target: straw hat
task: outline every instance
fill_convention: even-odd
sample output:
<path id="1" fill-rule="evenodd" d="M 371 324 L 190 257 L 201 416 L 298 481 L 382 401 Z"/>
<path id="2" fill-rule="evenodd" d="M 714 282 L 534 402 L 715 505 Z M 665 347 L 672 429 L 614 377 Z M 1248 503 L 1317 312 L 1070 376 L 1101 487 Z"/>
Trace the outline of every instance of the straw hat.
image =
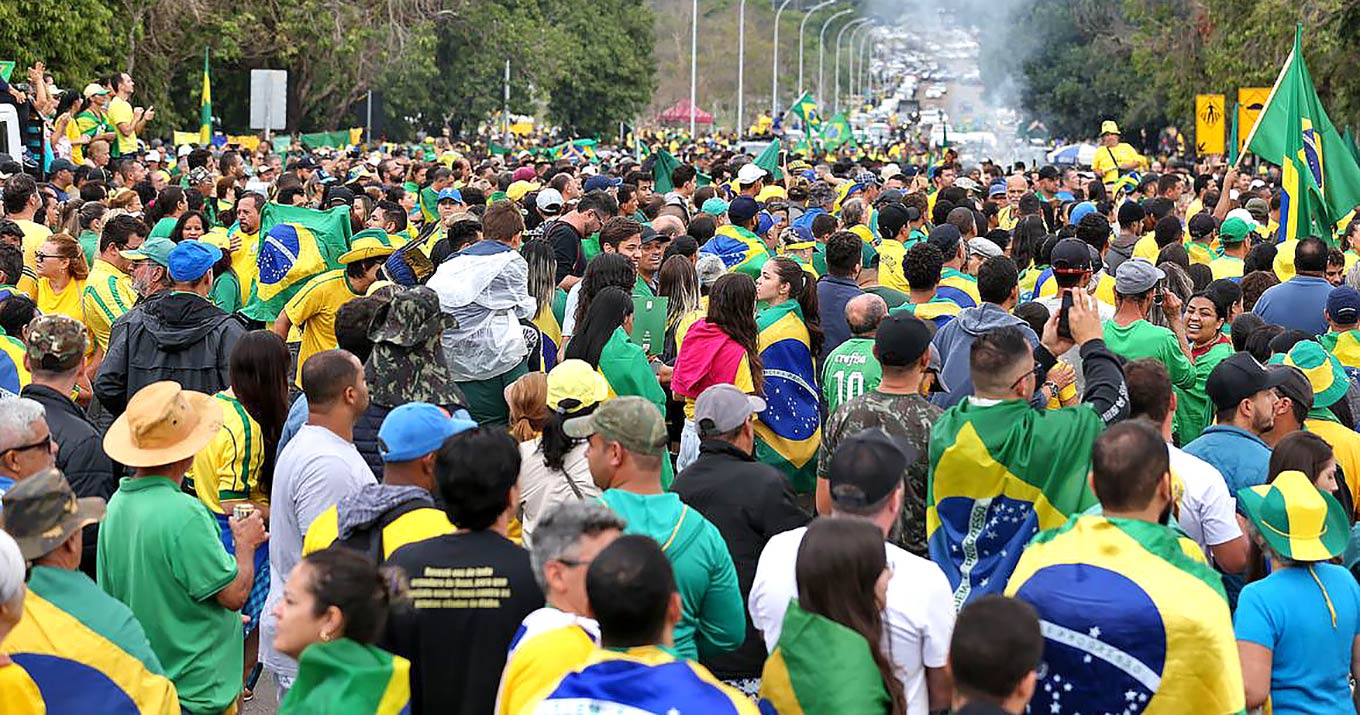
<path id="1" fill-rule="evenodd" d="M 103 440 L 104 451 L 115 461 L 133 467 L 150 467 L 170 464 L 193 456 L 210 442 L 222 426 L 223 418 L 219 404 L 209 395 L 182 389 L 178 382 L 162 381 L 145 386 L 131 398 L 124 413 L 115 421 Z"/>

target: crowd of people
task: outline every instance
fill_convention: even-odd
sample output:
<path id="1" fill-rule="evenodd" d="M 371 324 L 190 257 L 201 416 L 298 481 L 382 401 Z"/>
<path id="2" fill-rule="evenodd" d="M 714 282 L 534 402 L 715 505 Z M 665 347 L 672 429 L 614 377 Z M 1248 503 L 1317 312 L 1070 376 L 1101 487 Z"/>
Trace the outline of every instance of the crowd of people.
<path id="1" fill-rule="evenodd" d="M 1360 221 L 1346 217 L 1331 236 L 1278 236 L 1278 173 L 1140 156 L 1107 121 L 1097 171 L 962 162 L 948 149 L 927 163 L 897 162 L 856 149 L 768 162 L 698 143 L 649 154 L 602 146 L 589 157 L 493 153 L 453 142 L 331 150 L 169 146 L 139 136 L 153 112 L 132 107 L 133 79 L 122 74 L 73 94 L 33 98 L 58 112 L 45 171 L 0 160 L 0 713 L 236 713 L 268 677 L 282 713 L 766 713 L 1275 712 L 1352 712 L 1351 678 L 1360 673 L 1360 539 L 1351 538 L 1360 491 Z"/>

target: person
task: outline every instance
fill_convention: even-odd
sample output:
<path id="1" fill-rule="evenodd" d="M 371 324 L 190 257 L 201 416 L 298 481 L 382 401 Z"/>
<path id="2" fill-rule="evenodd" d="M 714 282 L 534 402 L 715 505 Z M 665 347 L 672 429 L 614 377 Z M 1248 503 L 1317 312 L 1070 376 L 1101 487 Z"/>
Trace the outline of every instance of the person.
<path id="1" fill-rule="evenodd" d="M 98 253 L 89 272 L 82 297 L 83 319 L 93 338 L 97 349 L 101 354 L 107 352 L 113 323 L 133 306 L 137 298 L 130 273 L 133 269 L 133 261 L 124 256 L 124 251 L 137 251 L 146 235 L 145 225 L 133 215 L 119 215 L 111 218 L 104 224 L 102 234 L 98 240 Z"/>
<path id="2" fill-rule="evenodd" d="M 721 258 L 728 271 L 744 273 L 754 278 L 761 274 L 764 264 L 771 259 L 770 249 L 754 232 L 759 222 L 759 207 L 753 198 L 746 196 L 738 196 L 729 204 L 728 211 L 729 222 L 718 227 L 714 236 L 700 247 L 700 254 L 716 255 Z"/>
<path id="3" fill-rule="evenodd" d="M 960 611 L 956 620 L 949 651 L 949 667 L 954 679 L 955 691 L 953 710 L 957 715 L 1021 715 L 1035 692 L 1044 646 L 1040 622 L 1034 609 L 1025 602 L 996 594 L 975 600 Z"/>
<path id="4" fill-rule="evenodd" d="M 905 254 L 908 249 L 906 244 L 916 244 L 914 225 L 921 219 L 920 209 L 914 206 L 905 206 L 899 203 L 891 203 L 879 208 L 876 225 L 878 232 L 882 239 L 878 247 L 879 266 L 876 279 L 881 286 L 907 294 L 911 287 L 909 279 L 905 274 Z"/>
<path id="5" fill-rule="evenodd" d="M 658 232 L 651 226 L 642 224 L 640 234 L 640 245 L 637 266 L 637 282 L 634 288 L 634 294 L 645 297 L 655 297 L 659 289 L 658 275 L 665 250 L 671 239 L 667 236 Z"/>
<path id="6" fill-rule="evenodd" d="M 584 319 L 594 298 L 607 287 L 617 287 L 630 294 L 636 284 L 636 272 L 630 257 L 612 248 L 590 260 L 583 277 L 568 294 L 564 308 L 564 319 L 562 325 L 562 340 L 569 341 L 576 331 L 576 324 Z M 610 231 L 605 232 L 603 246 L 613 246 L 612 240 L 620 238 L 619 227 L 622 222 L 613 223 Z"/>
<path id="7" fill-rule="evenodd" d="M 3 206 L 5 216 L 16 224 L 22 231 L 22 247 L 24 255 L 24 266 L 36 267 L 35 255 L 44 242 L 53 232 L 38 219 L 38 211 L 44 207 L 43 195 L 33 177 L 29 174 L 20 172 L 5 179 L 3 186 Z M 20 283 L 19 288 L 27 293 L 34 285 L 25 286 Z"/>
<path id="8" fill-rule="evenodd" d="M 784 473 L 798 494 L 811 493 L 815 488 L 815 458 L 820 439 L 820 399 L 815 388 L 817 371 L 814 360 L 821 352 L 822 333 L 818 321 L 815 284 L 798 263 L 784 255 L 770 259 L 762 267 L 756 285 L 756 298 L 766 305 L 757 315 L 762 369 L 768 371 L 763 392 L 767 399 L 767 407 L 757 424 L 756 456 L 759 461 L 774 466 Z"/>
<path id="9" fill-rule="evenodd" d="M 241 291 L 240 304 L 245 304 L 249 299 L 258 281 L 259 274 L 257 262 L 261 239 L 260 232 L 261 226 L 260 217 L 266 203 L 266 198 L 261 194 L 254 192 L 248 192 L 241 195 L 235 202 L 236 225 L 228 230 L 229 251 L 231 258 L 231 272 L 237 279 Z M 211 220 L 216 218 L 216 209 L 207 212 Z M 264 316 L 272 319 L 277 316 Z"/>
<path id="10" fill-rule="evenodd" d="M 121 414 L 132 396 L 151 383 L 168 380 L 178 382 L 186 389 L 213 395 L 230 385 L 229 360 L 234 345 L 246 331 L 242 324 L 212 304 L 206 297 L 212 281 L 211 267 L 222 257 L 220 249 L 198 241 L 185 240 L 165 254 L 170 290 L 155 301 L 141 301 L 114 323 L 110 336 L 108 352 L 101 363 L 93 385 L 96 398 L 113 415 Z M 139 253 L 127 255 L 134 260 L 154 261 L 147 240 Z"/>
<path id="11" fill-rule="evenodd" d="M 546 375 L 546 401 L 547 413 L 541 434 L 520 443 L 521 466 L 517 482 L 520 496 L 519 510 L 523 543 L 531 548 L 538 520 L 558 504 L 594 500 L 600 496 L 600 489 L 591 478 L 586 456 L 587 442 L 569 437 L 562 428 L 566 419 L 590 414 L 609 397 L 609 384 L 602 375 L 583 360 L 567 359 L 558 364 Z"/>
<path id="12" fill-rule="evenodd" d="M 841 712 L 907 714 L 908 705 L 902 684 L 897 678 L 885 647 L 882 610 L 886 603 L 888 586 L 892 576 L 881 540 L 882 536 L 872 522 L 855 519 L 820 518 L 808 526 L 799 545 L 795 566 L 798 596 L 786 610 L 778 641 L 766 665 L 761 694 L 762 702 L 781 712 Z M 834 669 L 825 665 L 834 660 Z"/>
<path id="13" fill-rule="evenodd" d="M 1339 361 L 1350 377 L 1354 379 L 1360 375 L 1360 292 L 1347 284 L 1333 289 L 1329 295 L 1324 315 L 1328 324 L 1328 332 L 1318 337 L 1318 342 Z"/>
<path id="14" fill-rule="evenodd" d="M 1186 535 L 1197 543 L 1205 556 L 1226 573 L 1240 573 L 1246 568 L 1250 554 L 1250 542 L 1243 533 L 1235 514 L 1235 502 L 1221 474 L 1213 466 L 1175 446 L 1172 437 L 1178 396 L 1173 390 L 1165 366 L 1153 358 L 1142 358 L 1126 363 L 1124 369 L 1130 404 L 1130 418 L 1143 420 L 1161 432 L 1168 449 L 1173 484 L 1177 485 L 1174 513 L 1177 522 Z"/>
<path id="15" fill-rule="evenodd" d="M 851 337 L 829 353 L 822 362 L 822 400 L 828 415 L 834 414 L 840 406 L 877 388 L 882 378 L 882 367 L 873 352 L 876 331 L 888 314 L 887 303 L 875 294 L 862 294 L 847 302 L 844 316 L 851 330 Z"/>
<path id="16" fill-rule="evenodd" d="M 597 648 L 600 638 L 600 626 L 593 616 L 586 589 L 587 570 L 594 559 L 623 533 L 626 523 L 606 506 L 593 501 L 573 501 L 550 505 L 539 521 L 536 530 L 540 537 L 529 552 L 535 575 L 544 593 L 546 604 L 525 617 L 511 645 L 497 695 L 496 715 L 511 715 L 526 712 L 529 701 L 536 695 L 556 685 L 566 674 L 585 662 Z"/>
<path id="17" fill-rule="evenodd" d="M 898 312 L 908 312 L 931 322 L 938 331 L 959 315 L 962 309 L 953 301 L 939 297 L 938 288 L 943 266 L 943 257 L 936 246 L 922 242 L 914 245 L 905 254 L 903 269 L 910 286 L 908 301 L 893 309 Z"/>
<path id="18" fill-rule="evenodd" d="M 504 425 L 509 417 L 503 394 L 504 388 L 527 371 L 525 360 L 529 352 L 520 321 L 531 319 L 538 309 L 528 291 L 528 265 L 517 250 L 524 227 L 518 208 L 511 202 L 497 202 L 488 207 L 482 219 L 483 239 L 459 252 L 440 265 L 427 285 L 438 293 L 442 310 L 457 319 L 458 328 L 444 331 L 443 344 L 453 379 L 466 397 L 471 415 L 481 425 Z"/>
<path id="19" fill-rule="evenodd" d="M 956 303 L 961 309 L 976 307 L 982 300 L 979 291 L 978 279 L 961 271 L 967 260 L 967 245 L 957 227 L 949 223 L 942 223 L 934 228 L 927 238 L 927 242 L 939 249 L 944 259 L 940 281 L 937 287 L 937 296 Z"/>
<path id="20" fill-rule="evenodd" d="M 583 196 L 573 209 L 552 222 L 541 234 L 552 245 L 557 265 L 556 280 L 558 287 L 569 291 L 584 275 L 586 259 L 582 241 L 600 231 L 604 223 L 618 213 L 617 201 L 607 191 L 594 191 Z"/>
<path id="21" fill-rule="evenodd" d="M 1004 327 L 1012 327 L 1019 330 L 1030 347 L 1039 345 L 1040 339 L 1023 320 L 1010 312 L 1018 297 L 1018 272 L 1015 264 L 1010 258 L 1003 256 L 985 261 L 980 268 L 977 283 L 981 304 L 963 309 L 956 318 L 935 333 L 932 342 L 942 359 L 941 381 L 949 388 L 947 392 L 937 393 L 931 400 L 938 406 L 945 408 L 958 404 L 976 391 L 973 379 L 978 374 L 969 368 L 970 348 L 980 336 Z"/>
<path id="22" fill-rule="evenodd" d="M 526 284 L 529 295 L 535 300 L 537 311 L 532 321 L 538 332 L 537 348 L 529 354 L 529 366 L 532 370 L 546 372 L 552 369 L 561 358 L 560 354 L 563 344 L 561 323 L 554 305 L 560 295 L 565 300 L 566 293 L 557 287 L 554 277 L 555 261 L 551 245 L 545 239 L 537 238 L 525 242 L 521 250 L 527 266 Z"/>
<path id="23" fill-rule="evenodd" d="M 1253 311 L 1267 322 L 1279 325 L 1285 328 L 1302 330 L 1314 335 L 1327 333 L 1324 311 L 1328 296 L 1334 287 L 1325 278 L 1328 244 L 1320 238 L 1308 237 L 1298 241 L 1294 253 L 1295 275 L 1282 283 L 1266 290 L 1256 302 Z"/>
<path id="24" fill-rule="evenodd" d="M 586 571 L 585 592 L 600 629 L 600 648 L 592 650 L 584 663 L 567 673 L 555 687 L 532 699 L 523 712 L 545 715 L 568 708 L 602 712 L 614 711 L 653 715 L 692 710 L 719 715 L 755 715 L 760 711 L 748 697 L 718 681 L 707 669 L 676 652 L 673 633 L 682 617 L 682 598 L 671 563 L 657 541 L 642 535 L 621 535 L 596 555 Z"/>
<path id="25" fill-rule="evenodd" d="M 726 274 L 716 280 L 711 289 L 706 317 L 695 322 L 679 341 L 680 345 L 671 382 L 672 394 L 685 400 L 685 417 L 675 469 L 683 470 L 698 457 L 700 442 L 693 420 L 695 399 L 710 385 L 722 383 L 733 384 L 745 393 L 756 394 L 763 391 L 763 376 L 758 339 L 759 332 L 755 316 L 756 290 L 754 281 L 744 274 Z"/>
<path id="26" fill-rule="evenodd" d="M 1131 171 L 1148 168 L 1148 160 L 1127 143 L 1121 141 L 1121 133 L 1116 122 L 1112 120 L 1103 120 L 1100 129 L 1100 145 L 1092 162 L 1092 168 L 1097 177 L 1101 179 L 1107 190 L 1111 190 L 1117 180 Z"/>
<path id="27" fill-rule="evenodd" d="M 1219 227 L 1218 236 L 1223 254 L 1209 263 L 1214 279 L 1234 279 L 1240 282 L 1244 276 L 1246 256 L 1250 247 L 1247 240 L 1253 232 L 1253 226 L 1239 217 L 1234 216 L 1225 219 Z"/>
<path id="28" fill-rule="evenodd" d="M 190 713 L 219 713 L 234 705 L 244 678 L 242 621 L 240 613 L 254 581 L 255 550 L 269 538 L 260 512 L 254 511 L 243 519 L 231 518 L 234 557 L 223 548 L 218 525 L 202 502 L 182 491 L 182 481 L 196 453 L 212 440 L 222 426 L 222 411 L 212 396 L 183 389 L 176 382 L 164 381 L 151 384 L 135 394 L 104 437 L 103 448 L 110 458 L 135 470 L 135 476 L 123 479 L 108 505 L 97 549 L 98 584 L 105 592 L 127 605 L 144 627 L 152 648 L 175 686 L 182 709 Z"/>
<path id="29" fill-rule="evenodd" d="M 853 337 L 854 333 L 847 321 L 846 309 L 848 302 L 865 293 L 857 284 L 857 278 L 861 269 L 860 251 L 861 239 L 847 231 L 834 233 L 826 241 L 826 272 L 817 282 L 819 322 L 824 332 L 823 352 L 818 359 L 825 365 L 829 359 L 829 355 L 845 342 Z"/>
<path id="30" fill-rule="evenodd" d="M 499 655 L 507 652 L 523 619 L 544 603 L 527 553 L 505 537 L 507 525 L 518 504 L 519 451 L 515 441 L 502 429 L 469 429 L 447 439 L 435 456 L 435 476 L 448 520 L 459 527 L 459 531 L 406 545 L 392 554 L 387 563 L 402 570 L 410 581 L 410 607 L 392 613 L 382 647 L 411 661 L 412 713 L 417 715 L 450 712 L 484 715 L 494 712 L 497 685 L 504 662 Z M 453 584 L 448 579 L 474 578 L 495 592 L 473 599 L 450 599 L 443 595 Z"/>
<path id="31" fill-rule="evenodd" d="M 700 456 L 677 477 L 672 489 L 681 501 L 712 522 L 725 542 L 735 568 L 743 602 L 748 598 L 761 551 L 772 536 L 807 524 L 808 516 L 797 504 L 788 483 L 776 469 L 756 461 L 753 455 L 755 422 L 766 403 L 761 397 L 746 394 L 729 384 L 717 384 L 706 388 L 695 403 L 695 423 L 701 439 Z M 765 652 L 754 624 L 747 618 L 745 642 L 731 653 L 700 657 L 700 661 L 721 680 L 749 695 L 758 691 Z"/>
<path id="32" fill-rule="evenodd" d="M 947 708 L 952 698 L 952 683 L 945 665 L 955 613 L 949 584 L 939 566 L 889 543 L 884 544 L 890 575 L 883 608 L 888 654 L 906 699 L 907 713 L 921 713 Z M 916 456 L 913 449 L 878 429 L 869 429 L 842 441 L 833 455 L 829 476 L 833 518 L 860 519 L 874 524 L 885 541 L 898 518 L 906 488 L 902 476 Z M 796 563 L 807 528 L 797 528 L 770 538 L 759 559 L 748 606 L 753 623 L 762 633 L 767 650 L 773 651 L 780 639 L 789 606 L 802 589 Z"/>
<path id="33" fill-rule="evenodd" d="M 1285 355 L 1278 359 L 1280 364 L 1298 368 L 1308 378 L 1313 394 L 1313 402 L 1302 427 L 1325 440 L 1333 449 L 1338 467 L 1346 479 L 1350 492 L 1350 504 L 1360 503 L 1360 436 L 1334 412 L 1345 407 L 1343 400 L 1352 384 L 1338 360 L 1323 349 L 1321 345 L 1311 340 L 1297 342 Z"/>
<path id="34" fill-rule="evenodd" d="M 509 431 L 519 444 L 536 438 L 542 433 L 547 416 L 547 377 L 545 373 L 534 371 L 522 376 L 505 389 L 505 395 L 509 413 Z"/>
<path id="35" fill-rule="evenodd" d="M 1334 496 L 1348 515 L 1353 513 L 1349 489 L 1345 484 L 1345 477 L 1340 471 L 1331 446 L 1312 432 L 1298 431 L 1284 438 L 1272 451 L 1267 484 L 1272 483 L 1280 474 L 1290 471 L 1302 472 L 1320 491 Z"/>
<path id="36" fill-rule="evenodd" d="M 369 403 L 369 390 L 360 361 L 353 354 L 339 349 L 317 353 L 301 366 L 303 393 L 307 400 L 307 421 L 285 445 L 277 457 L 269 498 L 272 535 L 269 541 L 270 585 L 261 623 L 261 663 L 273 673 L 281 695 L 289 688 L 296 673 L 296 662 L 273 649 L 274 631 L 273 613 L 275 604 L 282 598 L 286 578 L 300 559 L 305 533 L 325 509 L 377 480 L 352 443 L 354 425 Z"/>
<path id="37" fill-rule="evenodd" d="M 1113 352 L 1129 360 L 1145 357 L 1155 358 L 1167 366 L 1180 400 L 1184 402 L 1195 385 L 1196 374 L 1192 360 L 1192 350 L 1187 338 L 1181 298 L 1165 287 L 1166 273 L 1142 258 L 1132 258 L 1121 263 L 1116 273 L 1115 297 L 1116 309 L 1114 316 L 1104 324 L 1104 337 L 1107 347 Z M 1149 322 L 1148 317 L 1154 306 L 1159 306 L 1170 325 L 1169 329 Z"/>
<path id="38" fill-rule="evenodd" d="M 60 446 L 55 440 L 47 422 L 43 404 L 31 398 L 20 397 L 0 398 L 0 496 L 18 482 L 54 465 Z"/>
<path id="39" fill-rule="evenodd" d="M 66 233 L 55 233 L 45 239 L 34 255 L 34 264 L 37 277 L 36 290 L 31 295 L 37 303 L 39 310 L 45 314 L 60 313 L 79 321 L 85 321 L 82 299 L 90 268 L 77 241 Z"/>
<path id="40" fill-rule="evenodd" d="M 1242 590 L 1235 615 L 1235 628 L 1247 708 L 1257 708 L 1268 701 L 1272 713 L 1348 712 L 1354 707 L 1348 679 L 1360 674 L 1360 660 L 1354 656 L 1360 646 L 1360 586 L 1343 566 L 1326 562 L 1345 551 L 1348 520 L 1340 504 L 1330 495 L 1318 490 L 1302 472 L 1285 471 L 1270 484 L 1245 488 L 1238 492 L 1239 505 L 1251 523 L 1253 539 L 1270 560 L 1271 575 L 1249 584 Z"/>
<path id="41" fill-rule="evenodd" d="M 628 522 L 627 533 L 648 535 L 665 545 L 665 553 L 675 566 L 677 579 L 684 604 L 684 614 L 675 632 L 675 649 L 683 658 L 696 659 L 701 649 L 705 652 L 729 652 L 741 644 L 745 634 L 741 594 L 732 558 L 716 526 L 680 500 L 677 494 L 664 492 L 661 487 L 661 463 L 665 458 L 667 433 L 659 409 L 641 397 L 627 396 L 604 401 L 592 414 L 566 420 L 564 430 L 569 437 L 590 440 L 586 455 L 593 479 L 603 492 L 599 499 Z"/>
<path id="42" fill-rule="evenodd" d="M 87 413 L 69 395 L 78 394 L 79 377 L 87 345 L 87 333 L 79 323 L 63 315 L 44 315 L 34 319 L 28 328 L 24 362 L 33 379 L 19 394 L 42 405 L 51 440 L 57 445 L 55 465 L 62 472 L 76 494 L 83 498 L 109 499 L 118 487 L 118 477 L 113 464 L 102 448 L 100 431 Z M 87 574 L 94 574 L 98 527 L 92 523 L 85 531 L 81 568 Z"/>
<path id="43" fill-rule="evenodd" d="M 1275 390 L 1287 380 L 1284 372 L 1269 372 L 1248 353 L 1235 353 L 1222 361 L 1210 372 L 1204 388 L 1215 408 L 1215 424 L 1203 430 L 1200 436 L 1183 447 L 1186 452 L 1210 464 L 1222 474 L 1231 492 L 1236 493 L 1243 488 L 1265 483 L 1270 448 L 1261 437 L 1273 428 L 1279 396 Z"/>
<path id="44" fill-rule="evenodd" d="M 406 712 L 410 705 L 410 661 L 376 647 L 390 608 L 400 593 L 369 558 L 344 548 L 330 548 L 307 555 L 291 572 L 286 583 L 286 597 L 276 603 L 273 610 L 277 628 L 273 648 L 299 662 L 297 679 L 278 705 L 280 715 L 332 712 L 371 713 L 385 715 Z"/>
<path id="45" fill-rule="evenodd" d="M 464 411 L 450 416 L 437 406 L 421 402 L 410 402 L 397 407 L 387 414 L 378 433 L 385 467 L 381 484 L 366 484 L 320 513 L 307 528 L 302 547 L 303 556 L 338 545 L 354 549 L 380 564 L 402 546 L 436 536 L 452 533 L 456 528 L 434 501 L 436 453 L 446 439 L 476 426 Z"/>
<path id="46" fill-rule="evenodd" d="M 1231 339 L 1224 332 L 1231 309 L 1219 292 L 1207 290 L 1194 293 L 1187 302 L 1183 322 L 1187 340 L 1191 347 L 1191 356 L 1195 381 L 1191 388 L 1177 391 L 1178 406 L 1175 411 L 1176 433 L 1181 443 L 1187 444 L 1198 436 L 1211 423 L 1210 404 L 1204 388 L 1209 374 L 1217 364 L 1235 352 Z"/>
<path id="47" fill-rule="evenodd" d="M 340 307 L 353 298 L 366 295 L 368 288 L 376 282 L 378 273 L 387 259 L 395 250 L 388 242 L 386 234 L 380 229 L 366 229 L 353 236 L 349 250 L 338 259 L 343 267 L 313 277 L 288 300 L 271 327 L 272 331 L 286 341 L 295 325 L 301 332 L 301 343 L 296 362 L 301 366 L 314 354 L 337 347 L 335 335 L 335 315 Z M 300 373 L 295 384 L 301 388 Z"/>
<path id="48" fill-rule="evenodd" d="M 5 531 L 13 537 L 24 560 L 31 563 L 22 619 L 4 640 L 4 649 L 22 666 L 31 659 L 42 663 L 31 670 L 49 712 L 83 711 L 99 698 L 103 707 L 117 707 L 116 703 L 128 703 L 139 712 L 167 714 L 181 711 L 173 684 L 165 675 L 143 629 L 128 607 L 101 590 L 90 577 L 78 571 L 84 549 L 82 530 L 97 523 L 105 515 L 106 503 L 101 497 L 77 498 L 60 471 L 51 468 L 33 476 L 5 494 Z M 95 685 L 98 677 L 113 688 Z M 106 642 L 117 647 L 98 647 Z M 89 679 L 90 671 L 101 675 Z"/>
<path id="49" fill-rule="evenodd" d="M 1186 712 L 1242 712 L 1243 704 L 1242 673 L 1233 639 L 1228 602 L 1217 572 L 1184 551 L 1174 531 L 1165 526 L 1173 502 L 1169 455 L 1162 435 L 1145 421 L 1134 420 L 1111 426 L 1091 446 L 1090 487 L 1099 499 L 1104 515 L 1077 514 L 1059 527 L 1042 532 L 1025 549 L 1006 587 L 1006 594 L 1032 605 L 1045 625 L 1045 671 L 1038 680 L 1029 709 L 1035 712 L 1155 711 L 1168 708 Z M 1099 666 L 1086 656 L 1099 656 Z"/>
<path id="50" fill-rule="evenodd" d="M 929 325 L 914 316 L 901 313 L 887 317 L 880 325 L 872 347 L 874 361 L 882 366 L 883 379 L 874 389 L 840 406 L 828 419 L 819 456 L 816 501 L 818 514 L 829 514 L 833 508 L 829 479 L 831 463 L 839 443 L 867 429 L 881 429 L 913 448 L 916 457 L 902 476 L 907 486 L 902 504 L 889 537 L 892 543 L 917 556 L 927 557 L 925 498 L 929 468 L 928 451 L 931 426 L 942 413 L 941 409 L 931 404 L 922 393 L 922 381 L 931 359 Z"/>
<path id="51" fill-rule="evenodd" d="M 1116 356 L 1104 347 L 1094 298 L 1076 291 L 1069 317 L 1072 340 L 1058 336 L 1058 316 L 1050 316 L 1039 348 L 1031 348 L 1024 333 L 1016 327 L 1003 327 L 980 335 L 971 346 L 970 363 L 977 394 L 947 410 L 932 426 L 929 447 L 930 469 L 925 508 L 939 518 L 926 523 L 929 554 L 948 576 L 959 606 L 978 596 L 999 592 L 1019 559 L 1022 548 L 1038 530 L 1058 527 L 1070 516 L 1096 504 L 1085 480 L 1092 443 L 1102 429 L 1126 416 L 1128 408 L 1125 382 Z M 1074 343 L 1080 345 L 1085 384 L 1081 405 L 1054 410 L 1034 411 L 1027 402 L 1056 359 L 1052 356 L 1066 352 Z M 1015 491 L 1013 479 L 1026 485 L 1024 494 Z"/>

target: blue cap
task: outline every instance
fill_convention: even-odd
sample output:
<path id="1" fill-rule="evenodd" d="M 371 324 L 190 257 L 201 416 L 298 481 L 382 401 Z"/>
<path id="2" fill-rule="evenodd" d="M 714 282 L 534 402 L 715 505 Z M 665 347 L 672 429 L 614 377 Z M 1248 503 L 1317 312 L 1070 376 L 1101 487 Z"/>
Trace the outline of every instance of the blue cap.
<path id="1" fill-rule="evenodd" d="M 458 410 L 451 416 L 438 406 L 419 401 L 402 405 L 392 410 L 383 421 L 378 432 L 378 444 L 380 455 L 384 462 L 403 462 L 420 458 L 437 450 L 448 437 L 478 426 L 464 410 Z"/>
<path id="2" fill-rule="evenodd" d="M 464 202 L 461 193 L 458 189 L 450 187 L 442 190 L 437 195 L 437 202 L 447 199 L 453 200 L 460 204 Z"/>
<path id="3" fill-rule="evenodd" d="M 622 179 L 617 179 L 602 175 L 595 175 L 586 180 L 582 189 L 586 193 L 597 190 L 602 190 L 617 187 L 622 184 Z"/>
<path id="4" fill-rule="evenodd" d="M 178 282 L 192 282 L 201 278 L 222 258 L 223 252 L 215 246 L 198 240 L 183 240 L 168 253 L 167 263 L 171 279 Z"/>
<path id="5" fill-rule="evenodd" d="M 715 196 L 704 201 L 701 207 L 701 212 L 714 216 L 719 216 L 728 212 L 728 203 L 722 199 Z"/>
<path id="6" fill-rule="evenodd" d="M 1326 304 L 1326 312 L 1333 322 L 1339 325 L 1348 325 L 1360 322 L 1360 291 L 1347 285 L 1342 285 L 1331 290 L 1328 296 Z"/>
<path id="7" fill-rule="evenodd" d="M 1069 216 L 1069 223 L 1076 226 L 1085 216 L 1096 212 L 1096 207 L 1093 202 L 1086 201 L 1076 204 L 1072 209 Z"/>
<path id="8" fill-rule="evenodd" d="M 757 215 L 759 211 L 759 207 L 753 198 L 746 196 L 737 196 L 728 206 L 727 212 L 730 221 L 735 224 L 740 225 L 744 225 Z"/>
<path id="9" fill-rule="evenodd" d="M 988 194 L 989 197 L 993 196 L 1004 195 L 1007 193 L 1006 188 L 1006 183 L 1004 179 L 995 180 L 989 187 Z"/>

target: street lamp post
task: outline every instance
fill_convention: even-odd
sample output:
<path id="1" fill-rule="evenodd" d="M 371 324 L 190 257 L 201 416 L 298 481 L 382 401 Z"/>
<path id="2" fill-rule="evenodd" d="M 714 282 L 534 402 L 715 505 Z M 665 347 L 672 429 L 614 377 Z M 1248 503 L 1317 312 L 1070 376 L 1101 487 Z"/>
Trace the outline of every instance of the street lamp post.
<path id="1" fill-rule="evenodd" d="M 805 30 L 807 23 L 815 13 L 828 6 L 836 2 L 838 0 L 824 0 L 809 9 L 804 15 L 799 28 L 799 60 L 798 89 L 800 96 L 805 91 L 804 78 L 804 42 Z"/>
<path id="2" fill-rule="evenodd" d="M 837 18 L 853 12 L 855 8 L 847 8 L 830 16 L 822 25 L 819 35 L 818 60 L 818 95 L 824 103 L 826 100 L 823 83 L 825 35 L 830 24 Z"/>
<path id="3" fill-rule="evenodd" d="M 848 96 L 854 96 L 856 92 L 856 84 L 857 76 L 856 67 L 857 53 L 856 49 L 857 38 L 862 36 L 862 32 L 868 29 L 868 23 L 857 27 L 851 31 L 848 40 L 849 49 L 848 66 Z"/>
<path id="4" fill-rule="evenodd" d="M 739 0 L 739 32 L 737 92 L 737 107 L 736 124 L 739 138 L 743 135 L 744 131 L 744 43 L 745 38 L 744 31 L 744 16 L 746 0 Z"/>
<path id="5" fill-rule="evenodd" d="M 874 33 L 871 29 L 863 34 L 860 45 L 858 70 L 859 76 L 857 88 L 860 95 L 864 95 L 866 91 L 865 87 L 866 79 L 869 77 L 866 60 L 867 50 Z"/>
<path id="6" fill-rule="evenodd" d="M 697 114 L 697 32 L 698 6 L 698 0 L 692 0 L 691 66 L 690 99 L 690 111 L 689 134 L 692 141 L 695 137 Z"/>
<path id="7" fill-rule="evenodd" d="M 772 66 L 771 119 L 777 119 L 779 115 L 778 108 L 778 65 L 780 22 L 781 14 L 793 0 L 783 0 L 775 13 L 773 39 Z"/>
<path id="8" fill-rule="evenodd" d="M 848 29 L 860 26 L 869 21 L 869 18 L 858 18 L 843 25 L 836 35 L 835 45 L 835 66 L 834 70 L 835 78 L 835 112 L 840 112 L 840 97 L 841 75 L 840 71 L 841 43 L 843 37 Z"/>

